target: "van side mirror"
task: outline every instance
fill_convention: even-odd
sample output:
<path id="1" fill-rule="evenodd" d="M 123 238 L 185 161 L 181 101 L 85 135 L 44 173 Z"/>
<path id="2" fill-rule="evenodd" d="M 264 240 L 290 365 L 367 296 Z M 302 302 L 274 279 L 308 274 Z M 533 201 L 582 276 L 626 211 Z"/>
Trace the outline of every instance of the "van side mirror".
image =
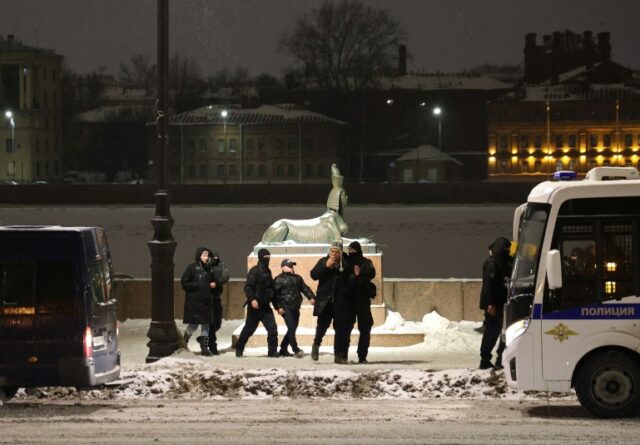
<path id="1" fill-rule="evenodd" d="M 546 268 L 547 278 L 549 289 L 553 290 L 562 288 L 562 278 L 561 257 L 561 253 L 555 249 L 548 252 L 546 258 Z"/>

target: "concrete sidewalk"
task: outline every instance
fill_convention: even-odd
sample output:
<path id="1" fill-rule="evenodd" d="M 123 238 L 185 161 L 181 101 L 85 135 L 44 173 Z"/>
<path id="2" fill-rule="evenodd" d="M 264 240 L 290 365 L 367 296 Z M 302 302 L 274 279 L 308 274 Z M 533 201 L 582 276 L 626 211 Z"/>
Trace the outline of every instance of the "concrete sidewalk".
<path id="1" fill-rule="evenodd" d="M 463 350 L 459 348 L 449 349 L 445 346 L 438 349 L 431 347 L 427 338 L 424 343 L 405 347 L 386 347 L 370 348 L 368 358 L 369 364 L 361 365 L 357 363 L 356 345 L 352 345 L 349 353 L 350 365 L 334 365 L 333 348 L 331 344 L 322 345 L 319 362 L 312 361 L 309 355 L 311 347 L 302 347 L 306 355 L 302 358 L 268 358 L 266 346 L 245 349 L 243 358 L 235 358 L 235 352 L 231 347 L 231 337 L 234 332 L 245 320 L 225 320 L 218 332 L 218 346 L 222 353 L 220 356 L 201 358 L 213 366 L 228 368 L 273 368 L 296 369 L 326 369 L 338 367 L 352 371 L 363 372 L 379 369 L 405 369 L 410 368 L 439 370 L 461 368 L 477 368 L 479 361 L 479 349 L 481 334 L 474 337 L 471 345 Z M 120 324 L 119 348 L 122 354 L 122 362 L 124 370 L 144 363 L 148 352 L 147 343 L 150 339 L 146 336 L 150 323 L 150 319 L 130 319 Z M 199 346 L 195 339 L 200 332 L 196 331 L 189 344 L 189 348 L 195 356 L 200 357 Z M 175 321 L 181 333 L 186 326 L 180 320 Z M 279 342 L 282 338 L 283 332 L 279 332 Z"/>

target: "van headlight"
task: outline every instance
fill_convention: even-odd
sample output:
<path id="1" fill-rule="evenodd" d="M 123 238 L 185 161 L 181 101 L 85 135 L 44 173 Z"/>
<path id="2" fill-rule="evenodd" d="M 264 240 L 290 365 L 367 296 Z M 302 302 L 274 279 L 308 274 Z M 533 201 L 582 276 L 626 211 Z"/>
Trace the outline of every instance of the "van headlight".
<path id="1" fill-rule="evenodd" d="M 525 319 L 516 322 L 511 325 L 506 329 L 505 336 L 505 343 L 507 347 L 520 336 L 525 332 L 529 325 L 531 319 Z"/>

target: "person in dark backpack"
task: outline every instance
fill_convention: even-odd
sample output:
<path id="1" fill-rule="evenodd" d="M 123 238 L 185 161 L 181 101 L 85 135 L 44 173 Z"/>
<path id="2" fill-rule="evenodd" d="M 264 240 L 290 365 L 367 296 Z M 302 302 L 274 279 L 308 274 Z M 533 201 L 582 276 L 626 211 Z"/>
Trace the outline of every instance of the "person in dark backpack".
<path id="1" fill-rule="evenodd" d="M 505 347 L 501 335 L 504 307 L 507 297 L 506 279 L 511 276 L 512 261 L 509 254 L 511 245 L 510 241 L 503 237 L 498 237 L 489 247 L 489 256 L 483 264 L 483 277 L 479 308 L 484 310 L 484 330 L 480 350 L 481 360 L 479 368 L 484 369 L 494 368 L 498 369 L 502 368 L 502 353 Z M 491 362 L 493 348 L 498 340 L 497 357 L 495 365 Z"/>
<path id="2" fill-rule="evenodd" d="M 376 297 L 375 285 L 371 282 L 375 276 L 376 272 L 372 262 L 363 256 L 362 248 L 358 241 L 354 241 L 349 244 L 348 252 L 349 262 L 351 263 L 353 270 L 349 276 L 349 291 L 352 301 L 354 313 L 351 328 L 353 330 L 353 323 L 357 321 L 359 333 L 358 347 L 357 351 L 359 363 L 368 363 L 367 358 L 370 341 L 370 335 L 373 324 L 373 317 L 371 311 L 371 300 Z"/>
<path id="3" fill-rule="evenodd" d="M 219 252 L 216 249 L 211 251 L 210 265 L 212 277 L 212 281 L 215 285 L 212 289 L 212 318 L 209 333 L 209 347 L 212 355 L 220 355 L 217 346 L 217 331 L 221 328 L 223 310 L 221 298 L 225 284 L 229 282 L 229 271 L 226 265 L 220 258 Z"/>
<path id="4" fill-rule="evenodd" d="M 195 262 L 187 266 L 181 278 L 181 283 L 182 287 L 185 292 L 184 315 L 183 322 L 187 324 L 184 335 L 184 340 L 187 345 L 192 335 L 197 329 L 199 324 L 201 327 L 201 334 L 197 339 L 203 356 L 211 356 L 211 352 L 209 348 L 209 334 L 211 319 L 213 298 L 212 293 L 216 285 L 212 278 L 211 267 L 210 263 L 211 251 L 205 247 L 197 247 L 195 254 Z"/>
<path id="5" fill-rule="evenodd" d="M 279 354 L 284 357 L 290 357 L 295 355 L 296 358 L 302 358 L 305 354 L 298 346 L 296 338 L 296 332 L 299 322 L 302 299 L 301 293 L 309 300 L 311 304 L 315 304 L 315 296 L 312 290 L 307 286 L 302 277 L 294 272 L 294 266 L 297 264 L 289 259 L 284 259 L 281 263 L 282 273 L 274 279 L 274 297 L 273 306 L 284 319 L 288 331 L 281 342 Z M 290 344 L 293 354 L 287 352 Z"/>
<path id="6" fill-rule="evenodd" d="M 249 270 L 246 280 L 244 290 L 246 298 L 246 304 L 247 310 L 245 323 L 236 345 L 236 357 L 242 357 L 245 345 L 250 337 L 255 331 L 261 321 L 267 331 L 268 353 L 268 357 L 280 357 L 277 351 L 278 344 L 277 337 L 277 327 L 271 306 L 273 295 L 273 280 L 271 270 L 269 269 L 270 253 L 267 249 L 260 249 L 258 253 L 258 263 Z"/>

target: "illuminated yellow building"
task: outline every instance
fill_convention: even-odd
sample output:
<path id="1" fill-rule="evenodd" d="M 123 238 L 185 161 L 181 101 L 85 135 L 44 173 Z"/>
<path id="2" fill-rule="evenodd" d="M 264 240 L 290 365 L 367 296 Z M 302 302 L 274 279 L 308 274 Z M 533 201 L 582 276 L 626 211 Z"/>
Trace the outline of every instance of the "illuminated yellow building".
<path id="1" fill-rule="evenodd" d="M 0 181 L 12 180 L 21 183 L 28 183 L 39 180 L 54 181 L 61 180 L 63 173 L 61 82 L 62 56 L 55 54 L 52 50 L 30 47 L 16 40 L 10 34 L 6 39 L 0 38 Z"/>
<path id="2" fill-rule="evenodd" d="M 608 32 L 599 32 L 596 41 L 589 30 L 580 35 L 567 30 L 544 36 L 539 45 L 534 33 L 525 35 L 525 74 L 521 85 L 509 93 L 488 105 L 488 139 L 487 152 L 488 179 L 493 180 L 541 180 L 559 170 L 572 170 L 582 175 L 595 166 L 638 166 L 640 142 L 640 83 L 636 72 L 611 60 L 610 36 Z"/>
<path id="3" fill-rule="evenodd" d="M 573 100 L 553 100 L 554 93 L 547 94 L 548 100 L 517 102 L 497 102 L 489 105 L 488 135 L 488 174 L 490 180 L 532 180 L 543 179 L 557 170 L 573 170 L 583 175 L 592 168 L 598 166 L 638 166 L 640 151 L 640 96 L 630 89 L 614 91 L 591 92 L 593 97 Z"/>

